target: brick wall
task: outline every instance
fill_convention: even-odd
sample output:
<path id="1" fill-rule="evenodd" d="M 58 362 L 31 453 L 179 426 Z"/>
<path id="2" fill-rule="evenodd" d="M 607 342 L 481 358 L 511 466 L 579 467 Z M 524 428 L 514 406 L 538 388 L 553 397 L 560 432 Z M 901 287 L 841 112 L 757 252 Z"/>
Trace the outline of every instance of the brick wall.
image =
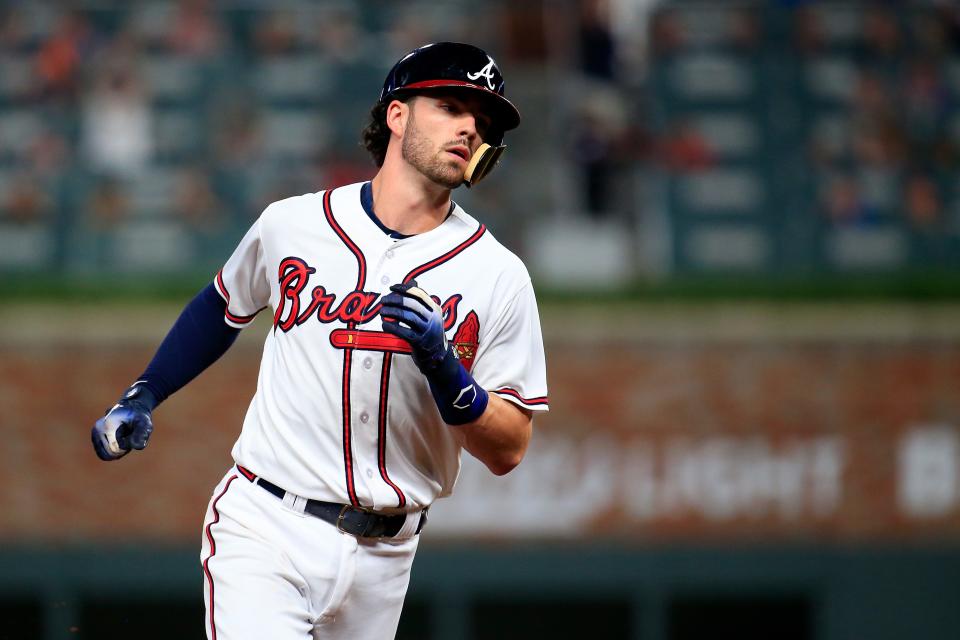
<path id="1" fill-rule="evenodd" d="M 615 312 L 620 321 L 598 337 L 597 324 L 567 313 L 544 312 L 552 412 L 536 420 L 534 441 L 523 465 L 504 478 L 493 478 L 468 460 L 455 496 L 437 505 L 431 523 L 432 535 L 605 536 L 658 541 L 955 539 L 960 530 L 960 344 L 947 315 L 922 315 L 909 323 L 853 321 L 863 310 L 832 310 L 833 322 L 806 322 L 804 329 L 759 310 L 740 310 L 734 319 L 714 308 L 670 316 L 658 311 Z M 197 539 L 210 491 L 231 463 L 229 454 L 255 383 L 264 326 L 259 321 L 221 361 L 156 410 L 156 430 L 147 450 L 107 465 L 97 460 L 88 441 L 91 424 L 143 368 L 177 311 L 110 313 L 105 324 L 102 310 L 55 321 L 43 312 L 7 309 L 0 344 L 0 539 L 9 541 L 86 542 L 113 539 L 189 543 Z"/>

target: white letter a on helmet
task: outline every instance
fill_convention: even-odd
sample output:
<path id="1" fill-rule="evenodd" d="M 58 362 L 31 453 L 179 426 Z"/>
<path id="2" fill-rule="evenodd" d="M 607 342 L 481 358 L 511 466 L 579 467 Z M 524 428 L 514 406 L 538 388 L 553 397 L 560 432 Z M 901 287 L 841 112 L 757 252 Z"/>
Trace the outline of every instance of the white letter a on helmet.
<path id="1" fill-rule="evenodd" d="M 494 83 L 493 85 L 494 76 L 493 69 L 494 63 L 493 59 L 488 56 L 488 63 L 480 71 L 473 73 L 468 73 L 467 76 L 470 80 L 476 80 L 481 77 L 485 78 L 487 85 L 490 90 L 494 90 Z"/>

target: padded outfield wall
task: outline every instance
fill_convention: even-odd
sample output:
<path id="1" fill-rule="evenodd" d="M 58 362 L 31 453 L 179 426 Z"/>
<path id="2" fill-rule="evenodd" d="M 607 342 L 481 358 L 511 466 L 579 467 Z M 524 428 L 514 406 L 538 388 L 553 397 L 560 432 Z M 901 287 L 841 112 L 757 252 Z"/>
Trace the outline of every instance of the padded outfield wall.
<path id="1" fill-rule="evenodd" d="M 694 638 L 705 629 L 735 631 L 742 637 L 810 638 L 953 638 L 960 630 L 960 402 L 960 308 L 950 304 L 686 304 L 544 307 L 552 412 L 536 420 L 534 441 L 522 466 L 500 479 L 467 458 L 456 493 L 433 508 L 416 567 L 400 637 L 573 637 Z M 0 313 L 0 424 L 4 445 L 0 450 L 0 608 L 21 626 L 7 626 L 7 637 L 97 637 L 201 637 L 200 525 L 210 492 L 230 463 L 229 452 L 255 384 L 261 341 L 269 326 L 260 319 L 223 359 L 155 412 L 156 431 L 148 450 L 107 466 L 90 451 L 89 427 L 122 388 L 139 373 L 178 312 L 177 306 L 109 307 L 5 304 Z M 109 615 L 113 596 L 126 603 L 122 618 Z M 510 620 L 508 632 L 491 620 Z"/>

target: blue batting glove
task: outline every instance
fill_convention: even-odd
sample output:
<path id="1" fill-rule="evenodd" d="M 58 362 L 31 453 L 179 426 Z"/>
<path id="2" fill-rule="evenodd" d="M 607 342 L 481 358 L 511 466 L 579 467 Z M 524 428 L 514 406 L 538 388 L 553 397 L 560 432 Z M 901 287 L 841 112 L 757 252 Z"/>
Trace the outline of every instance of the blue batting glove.
<path id="1" fill-rule="evenodd" d="M 153 430 L 151 412 L 157 403 L 152 393 L 142 385 L 134 385 L 127 390 L 119 401 L 101 419 L 97 420 L 92 430 L 91 437 L 95 452 L 101 460 L 108 461 L 119 459 L 128 453 L 132 449 L 140 450 L 144 449 Z"/>
<path id="2" fill-rule="evenodd" d="M 404 340 L 411 345 L 414 362 L 421 371 L 426 374 L 436 369 L 444 359 L 448 350 L 448 344 L 443 325 L 443 313 L 440 305 L 423 290 L 418 287 L 416 281 L 391 286 L 391 292 L 381 299 L 382 308 L 380 313 L 383 320 L 383 330 Z"/>
<path id="3" fill-rule="evenodd" d="M 381 313 L 384 331 L 401 338 L 411 345 L 413 361 L 426 378 L 442 419 L 449 425 L 462 425 L 473 421 L 483 414 L 488 404 L 488 394 L 469 374 L 449 346 L 444 330 L 442 308 L 413 281 L 406 284 L 392 285 L 390 294 L 383 296 Z"/>

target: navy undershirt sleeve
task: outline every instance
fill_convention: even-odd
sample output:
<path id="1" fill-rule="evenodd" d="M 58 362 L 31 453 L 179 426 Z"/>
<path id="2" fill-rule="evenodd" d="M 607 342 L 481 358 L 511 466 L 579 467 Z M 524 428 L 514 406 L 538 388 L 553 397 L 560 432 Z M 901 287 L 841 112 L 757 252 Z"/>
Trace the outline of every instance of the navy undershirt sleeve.
<path id="1" fill-rule="evenodd" d="M 146 386 L 155 398 L 154 407 L 184 386 L 222 356 L 236 340 L 240 330 L 227 325 L 224 320 L 226 303 L 211 282 L 185 308 L 164 339 L 150 363 L 136 384 Z"/>

